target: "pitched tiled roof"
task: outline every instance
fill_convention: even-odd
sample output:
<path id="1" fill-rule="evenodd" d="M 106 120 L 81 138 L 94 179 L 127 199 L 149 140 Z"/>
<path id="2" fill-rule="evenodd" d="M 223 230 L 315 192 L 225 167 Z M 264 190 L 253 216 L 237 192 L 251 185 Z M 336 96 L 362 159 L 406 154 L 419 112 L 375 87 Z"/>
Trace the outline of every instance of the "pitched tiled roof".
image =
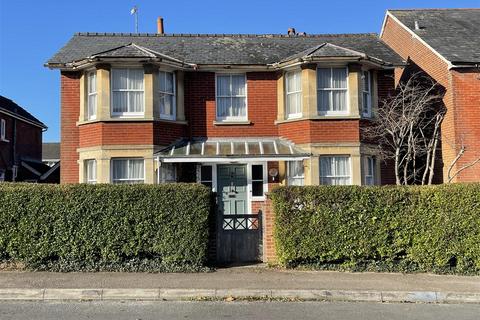
<path id="1" fill-rule="evenodd" d="M 36 124 L 37 125 L 44 128 L 47 128 L 45 124 L 44 124 L 39 120 L 28 112 L 13 101 L 12 100 L 0 95 L 0 110 L 3 110 L 2 109 L 8 113 Z"/>
<path id="2" fill-rule="evenodd" d="M 447 60 L 455 64 L 464 63 L 480 63 L 480 8 L 478 9 L 430 9 L 408 10 L 389 10 L 389 12 L 408 28 L 416 34 Z M 421 29 L 415 30 L 415 20 Z"/>
<path id="3" fill-rule="evenodd" d="M 371 57 L 379 59 L 389 64 L 399 65 L 403 63 L 402 59 L 394 52 L 375 34 L 348 34 L 326 35 L 290 36 L 280 35 L 230 35 L 160 34 L 124 34 L 102 33 L 76 33 L 67 44 L 48 61 L 47 65 L 56 66 L 81 60 L 113 49 L 132 44 L 187 63 L 221 65 L 225 64 L 238 65 L 264 65 L 279 62 L 288 57 L 319 45 L 326 43 L 363 53 Z"/>
<path id="4" fill-rule="evenodd" d="M 295 54 L 291 56 L 284 59 L 283 61 L 289 61 L 295 59 L 301 58 L 316 57 L 360 57 L 364 56 L 364 54 L 356 51 L 327 43 L 324 43 L 314 47 Z"/>
<path id="5" fill-rule="evenodd" d="M 42 146 L 42 159 L 49 160 L 60 159 L 60 143 L 43 143 Z"/>

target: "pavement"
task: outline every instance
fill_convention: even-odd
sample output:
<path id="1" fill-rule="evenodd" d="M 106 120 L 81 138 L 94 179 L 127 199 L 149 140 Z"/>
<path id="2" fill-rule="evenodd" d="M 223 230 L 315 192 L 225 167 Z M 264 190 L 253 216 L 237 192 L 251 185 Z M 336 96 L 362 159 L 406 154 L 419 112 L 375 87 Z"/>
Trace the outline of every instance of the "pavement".
<path id="1" fill-rule="evenodd" d="M 372 320 L 376 319 L 401 320 L 442 320 L 468 320 L 477 319 L 480 312 L 480 305 L 472 304 L 408 304 L 324 302 L 255 302 L 237 301 L 233 302 L 215 301 L 200 302 L 190 301 L 166 301 L 162 302 L 146 301 L 88 301 L 84 302 L 66 301 L 2 301 L 0 305 L 0 320 L 43 320 L 62 319 L 89 320 L 93 319 L 114 320 L 130 320 L 134 319 L 149 320 L 199 319 L 204 320 L 223 319 L 231 319 L 252 320 L 256 319 L 269 320 L 289 320 L 293 319 L 312 320 L 316 319 L 329 320 L 337 319 L 348 320 Z"/>
<path id="2" fill-rule="evenodd" d="M 298 300 L 360 301 L 377 302 L 414 302 L 437 303 L 480 303 L 480 276 L 464 276 L 421 274 L 379 273 L 359 273 L 320 271 L 306 271 L 273 269 L 262 266 L 224 268 L 206 273 L 108 273 L 104 272 L 94 273 L 68 273 L 0 271 L 0 300 L 159 300 L 219 300 L 226 299 L 237 300 L 242 299 L 279 300 L 283 299 Z"/>

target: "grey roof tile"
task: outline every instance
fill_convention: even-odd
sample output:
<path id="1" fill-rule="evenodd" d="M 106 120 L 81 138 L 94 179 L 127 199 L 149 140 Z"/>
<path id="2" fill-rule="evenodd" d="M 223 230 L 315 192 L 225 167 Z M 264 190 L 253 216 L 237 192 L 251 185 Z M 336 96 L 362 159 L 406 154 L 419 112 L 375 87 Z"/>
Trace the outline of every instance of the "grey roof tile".
<path id="1" fill-rule="evenodd" d="M 402 59 L 394 52 L 375 34 L 350 34 L 328 35 L 291 36 L 277 35 L 195 35 L 173 34 L 160 35 L 156 34 L 123 34 L 101 33 L 76 33 L 68 43 L 49 60 L 47 64 L 64 64 L 75 61 L 103 52 L 131 44 L 137 45 L 187 63 L 204 64 L 264 65 L 281 61 L 285 58 L 327 42 L 334 45 L 361 52 L 389 63 L 396 64 L 403 64 Z"/>
<path id="2" fill-rule="evenodd" d="M 453 63 L 480 63 L 480 8 L 478 9 L 429 9 L 407 10 L 389 10 L 390 13 L 427 43 L 441 55 L 449 61 Z M 421 29 L 415 30 L 415 21 L 417 21 Z"/>
<path id="3" fill-rule="evenodd" d="M 60 143 L 56 142 L 54 143 L 43 143 L 42 146 L 42 158 L 45 159 L 60 159 Z"/>
<path id="4" fill-rule="evenodd" d="M 39 120 L 27 111 L 12 100 L 0 95 L 0 109 L 4 109 L 8 112 L 12 113 L 19 117 L 30 121 L 33 122 L 42 127 L 47 128 L 45 124 L 44 124 Z"/>

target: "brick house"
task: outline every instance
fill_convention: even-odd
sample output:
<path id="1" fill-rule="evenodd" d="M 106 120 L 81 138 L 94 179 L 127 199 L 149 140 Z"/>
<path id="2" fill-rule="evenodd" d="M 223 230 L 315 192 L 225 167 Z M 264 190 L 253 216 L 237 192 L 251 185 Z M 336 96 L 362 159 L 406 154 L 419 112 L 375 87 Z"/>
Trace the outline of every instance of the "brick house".
<path id="1" fill-rule="evenodd" d="M 153 34 L 78 33 L 45 65 L 61 71 L 61 183 L 132 183 L 201 182 L 217 193 L 218 212 L 217 227 L 217 260 L 221 262 L 235 261 L 266 260 L 273 258 L 272 227 L 272 214 L 266 194 L 276 185 L 358 184 L 382 184 L 392 180 L 377 158 L 373 146 L 362 139 L 360 128 L 368 123 L 380 100 L 387 96 L 394 87 L 394 68 L 404 65 L 404 61 L 374 34 L 318 35 L 294 34 L 282 35 L 177 35 L 160 33 Z"/>
<path id="2" fill-rule="evenodd" d="M 42 157 L 42 134 L 47 128 L 44 124 L 12 100 L 0 95 L 0 181 L 38 181 L 49 170 L 43 170 L 41 161 Z"/>
<path id="3" fill-rule="evenodd" d="M 447 113 L 441 129 L 442 137 L 443 182 L 448 180 L 448 169 L 464 146 L 465 152 L 455 164 L 452 173 L 480 158 L 480 23 L 480 9 L 421 9 L 419 10 L 391 10 L 387 11 L 380 36 L 382 40 L 400 55 L 404 60 L 408 60 L 410 66 L 396 71 L 396 81 L 400 81 L 402 74 L 420 69 L 439 83 L 443 88 L 445 93 L 443 102 L 447 108 Z M 453 181 L 458 182 L 480 182 L 480 163 L 477 164 L 461 172 Z"/>

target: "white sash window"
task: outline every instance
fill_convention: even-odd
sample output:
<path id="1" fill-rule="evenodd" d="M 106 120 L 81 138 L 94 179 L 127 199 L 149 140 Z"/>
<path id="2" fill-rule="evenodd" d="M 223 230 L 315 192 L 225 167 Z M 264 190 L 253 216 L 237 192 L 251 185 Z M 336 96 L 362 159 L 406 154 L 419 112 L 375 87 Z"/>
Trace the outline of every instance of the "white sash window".
<path id="1" fill-rule="evenodd" d="M 344 115 L 348 113 L 348 104 L 347 100 L 348 96 L 347 77 L 348 75 L 347 68 L 317 68 L 317 108 L 320 115 Z"/>
<path id="2" fill-rule="evenodd" d="M 97 175 L 96 160 L 90 159 L 89 160 L 85 160 L 85 182 L 89 184 L 95 184 L 97 181 Z"/>
<path id="3" fill-rule="evenodd" d="M 288 185 L 291 186 L 303 186 L 304 184 L 304 168 L 303 161 L 290 161 L 288 162 L 287 163 L 287 173 Z"/>
<path id="4" fill-rule="evenodd" d="M 92 71 L 87 73 L 87 116 L 88 120 L 91 120 L 96 118 L 97 106 L 97 82 L 96 71 Z"/>
<path id="5" fill-rule="evenodd" d="M 125 183 L 129 184 L 140 183 L 144 183 L 144 159 L 135 159 L 112 159 L 111 163 L 112 167 L 112 183 Z"/>
<path id="6" fill-rule="evenodd" d="M 143 69 L 112 69 L 111 75 L 112 81 L 112 95 L 111 99 L 112 107 L 112 116 L 142 116 L 144 113 L 144 73 Z"/>
<path id="7" fill-rule="evenodd" d="M 298 118 L 302 116 L 302 89 L 301 70 L 295 71 L 287 72 L 285 76 L 286 80 L 286 113 L 287 119 Z"/>
<path id="8" fill-rule="evenodd" d="M 159 71 L 158 76 L 158 92 L 159 98 L 160 118 L 170 120 L 175 120 L 176 116 L 176 98 L 175 77 L 174 73 L 170 72 Z"/>
<path id="9" fill-rule="evenodd" d="M 372 102 L 371 91 L 371 83 L 370 72 L 368 71 L 363 71 L 362 74 L 362 115 L 365 117 L 371 117 L 371 106 Z"/>
<path id="10" fill-rule="evenodd" d="M 325 185 L 350 185 L 351 183 L 350 156 L 320 156 L 320 184 Z"/>
<path id="11" fill-rule="evenodd" d="M 216 116 L 218 121 L 243 121 L 247 120 L 247 102 L 246 79 L 245 74 L 217 74 L 216 79 Z"/>

